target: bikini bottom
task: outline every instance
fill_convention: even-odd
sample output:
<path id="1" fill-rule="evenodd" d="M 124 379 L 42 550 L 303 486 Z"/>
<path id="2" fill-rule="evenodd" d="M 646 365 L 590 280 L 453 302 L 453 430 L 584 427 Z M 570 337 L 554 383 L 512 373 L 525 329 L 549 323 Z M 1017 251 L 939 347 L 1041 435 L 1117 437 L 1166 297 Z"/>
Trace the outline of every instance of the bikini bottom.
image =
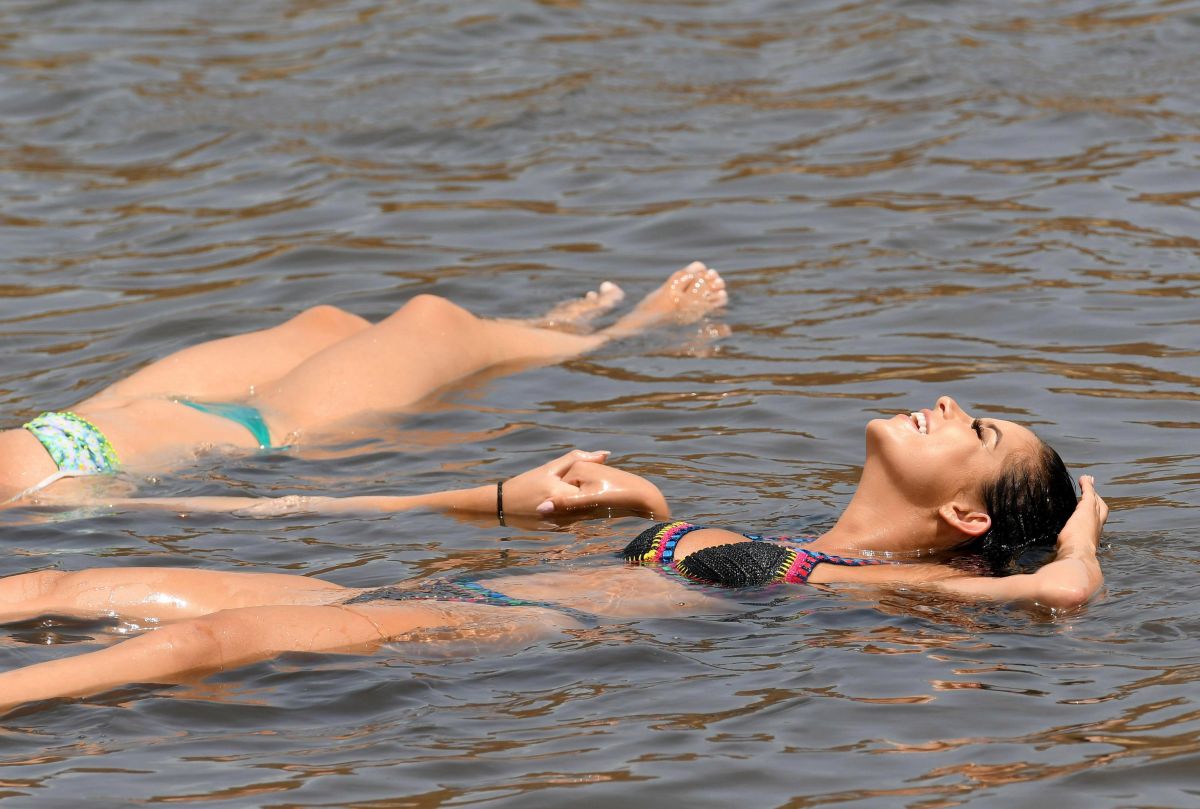
<path id="1" fill-rule="evenodd" d="M 119 464 L 116 453 L 110 442 L 98 428 L 88 420 L 69 411 L 56 412 L 44 412 L 23 425 L 42 445 L 55 463 L 60 473 L 67 475 L 93 475 L 115 472 Z"/>
<path id="2" fill-rule="evenodd" d="M 217 416 L 235 422 L 250 432 L 260 449 L 267 449 L 272 448 L 270 433 L 269 429 L 259 410 L 253 406 L 236 403 L 208 402 L 201 402 L 185 399 L 174 399 L 179 403 L 201 412 Z"/>
<path id="3" fill-rule="evenodd" d="M 340 603 L 347 605 L 368 603 L 378 601 L 430 601 L 454 603 L 473 603 L 499 607 L 528 606 L 554 610 L 591 626 L 596 624 L 596 615 L 552 602 L 519 599 L 490 588 L 477 581 L 469 579 L 440 579 L 426 582 L 415 588 L 408 587 L 386 586 L 372 589 Z"/>

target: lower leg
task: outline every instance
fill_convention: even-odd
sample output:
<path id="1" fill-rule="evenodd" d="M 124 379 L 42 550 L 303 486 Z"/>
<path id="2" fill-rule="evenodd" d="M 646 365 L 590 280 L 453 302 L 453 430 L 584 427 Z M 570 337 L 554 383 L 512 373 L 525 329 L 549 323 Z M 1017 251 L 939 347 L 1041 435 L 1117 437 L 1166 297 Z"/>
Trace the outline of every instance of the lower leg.
<path id="1" fill-rule="evenodd" d="M 83 619 L 118 617 L 136 621 L 143 620 L 162 621 L 197 617 L 224 609 L 279 604 L 309 603 L 337 597 L 345 588 L 330 582 L 296 575 L 212 571 L 177 568 L 115 568 L 85 570 L 76 572 L 42 571 L 0 578 L 0 623 L 24 620 L 50 614 Z"/>
<path id="2" fill-rule="evenodd" d="M 312 355 L 367 328 L 370 324 L 362 318 L 331 306 L 316 306 L 275 327 L 205 342 L 176 352 L 141 369 L 125 379 L 115 383 L 83 403 L 79 407 L 116 406 L 129 399 L 174 396 L 223 401 L 241 401 L 251 395 L 254 390 L 283 376 Z"/>

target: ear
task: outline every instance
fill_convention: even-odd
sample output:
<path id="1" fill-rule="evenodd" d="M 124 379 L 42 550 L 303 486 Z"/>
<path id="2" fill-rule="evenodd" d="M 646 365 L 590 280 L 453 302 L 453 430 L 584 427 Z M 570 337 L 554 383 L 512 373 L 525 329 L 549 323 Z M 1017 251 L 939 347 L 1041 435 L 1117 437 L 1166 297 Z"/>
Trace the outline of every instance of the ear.
<path id="1" fill-rule="evenodd" d="M 987 513 L 970 507 L 958 501 L 942 505 L 938 510 L 939 516 L 951 527 L 967 537 L 974 538 L 986 533 L 991 528 L 991 518 Z"/>

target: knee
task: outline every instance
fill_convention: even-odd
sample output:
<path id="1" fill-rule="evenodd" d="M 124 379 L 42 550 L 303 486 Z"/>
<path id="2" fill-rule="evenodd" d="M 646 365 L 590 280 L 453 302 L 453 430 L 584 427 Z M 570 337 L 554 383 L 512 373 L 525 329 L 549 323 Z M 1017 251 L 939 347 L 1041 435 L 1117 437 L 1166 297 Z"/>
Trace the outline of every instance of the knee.
<path id="1" fill-rule="evenodd" d="M 213 668 L 228 669 L 261 658 L 262 654 L 257 654 L 258 640 L 254 626 L 249 626 L 237 609 L 220 611 L 166 627 L 179 630 L 178 646 L 186 657 L 211 664 Z"/>
<path id="2" fill-rule="evenodd" d="M 461 327 L 476 320 L 475 316 L 465 309 L 442 297 L 430 294 L 420 294 L 409 300 L 393 317 L 400 317 L 410 324 L 416 323 L 425 328 Z"/>
<path id="3" fill-rule="evenodd" d="M 293 318 L 289 323 L 308 332 L 336 340 L 344 339 L 366 328 L 370 325 L 364 318 L 331 305 L 318 305 L 305 310 Z"/>
<path id="4" fill-rule="evenodd" d="M 208 670 L 223 670 L 230 667 L 227 663 L 227 654 L 220 636 L 220 628 L 208 617 L 204 617 L 166 625 L 145 638 L 152 638 L 170 657 L 170 668 L 180 672 Z"/>
<path id="5" fill-rule="evenodd" d="M 51 593 L 68 578 L 79 574 L 53 570 L 44 570 L 25 574 L 21 580 L 23 588 L 20 594 L 23 600 L 31 600 L 43 597 Z"/>

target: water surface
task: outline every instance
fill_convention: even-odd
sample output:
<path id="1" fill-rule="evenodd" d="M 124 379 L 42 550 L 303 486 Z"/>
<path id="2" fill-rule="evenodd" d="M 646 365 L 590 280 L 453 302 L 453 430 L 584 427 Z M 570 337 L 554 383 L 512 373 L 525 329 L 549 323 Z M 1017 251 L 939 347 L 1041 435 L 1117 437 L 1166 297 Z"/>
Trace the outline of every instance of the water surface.
<path id="1" fill-rule="evenodd" d="M 0 733 L 0 795 L 17 804 L 185 802 L 198 805 L 597 806 L 675 801 L 697 806 L 1195 806 L 1200 719 L 1191 696 L 1200 667 L 1192 584 L 1197 567 L 1200 85 L 1197 80 L 1200 4 L 1192 2 L 631 2 L 580 0 L 384 3 L 379 0 L 13 1 L 0 6 L 0 405 L 5 425 L 79 400 L 145 363 L 194 341 L 270 325 L 319 301 L 381 318 L 417 291 L 444 294 L 484 315 L 522 316 L 611 278 L 636 295 L 694 257 L 722 269 L 735 295 L 721 341 L 687 328 L 616 344 L 584 358 L 455 392 L 449 403 L 340 450 L 216 458 L 137 484 L 147 494 L 409 491 L 491 482 L 575 445 L 612 449 L 616 462 L 656 479 L 683 516 L 787 532 L 828 523 L 847 500 L 861 461 L 863 422 L 953 395 L 968 407 L 1029 423 L 1056 445 L 1076 473 L 1093 473 L 1114 510 L 1105 542 L 1106 592 L 1082 612 L 1054 617 L 895 593 L 796 591 L 748 594 L 726 615 L 619 622 L 522 648 L 434 654 L 400 647 L 373 657 L 295 655 L 173 689 L 139 687 L 10 719 Z M 5 517 L 0 572 L 136 564 L 286 571 L 363 587 L 431 573 L 597 566 L 639 523 L 612 519 L 555 532 L 463 524 L 439 515 L 269 520 L 120 513 L 57 520 Z M 0 668 L 111 644 L 128 626 L 34 624 L 0 632 Z"/>

